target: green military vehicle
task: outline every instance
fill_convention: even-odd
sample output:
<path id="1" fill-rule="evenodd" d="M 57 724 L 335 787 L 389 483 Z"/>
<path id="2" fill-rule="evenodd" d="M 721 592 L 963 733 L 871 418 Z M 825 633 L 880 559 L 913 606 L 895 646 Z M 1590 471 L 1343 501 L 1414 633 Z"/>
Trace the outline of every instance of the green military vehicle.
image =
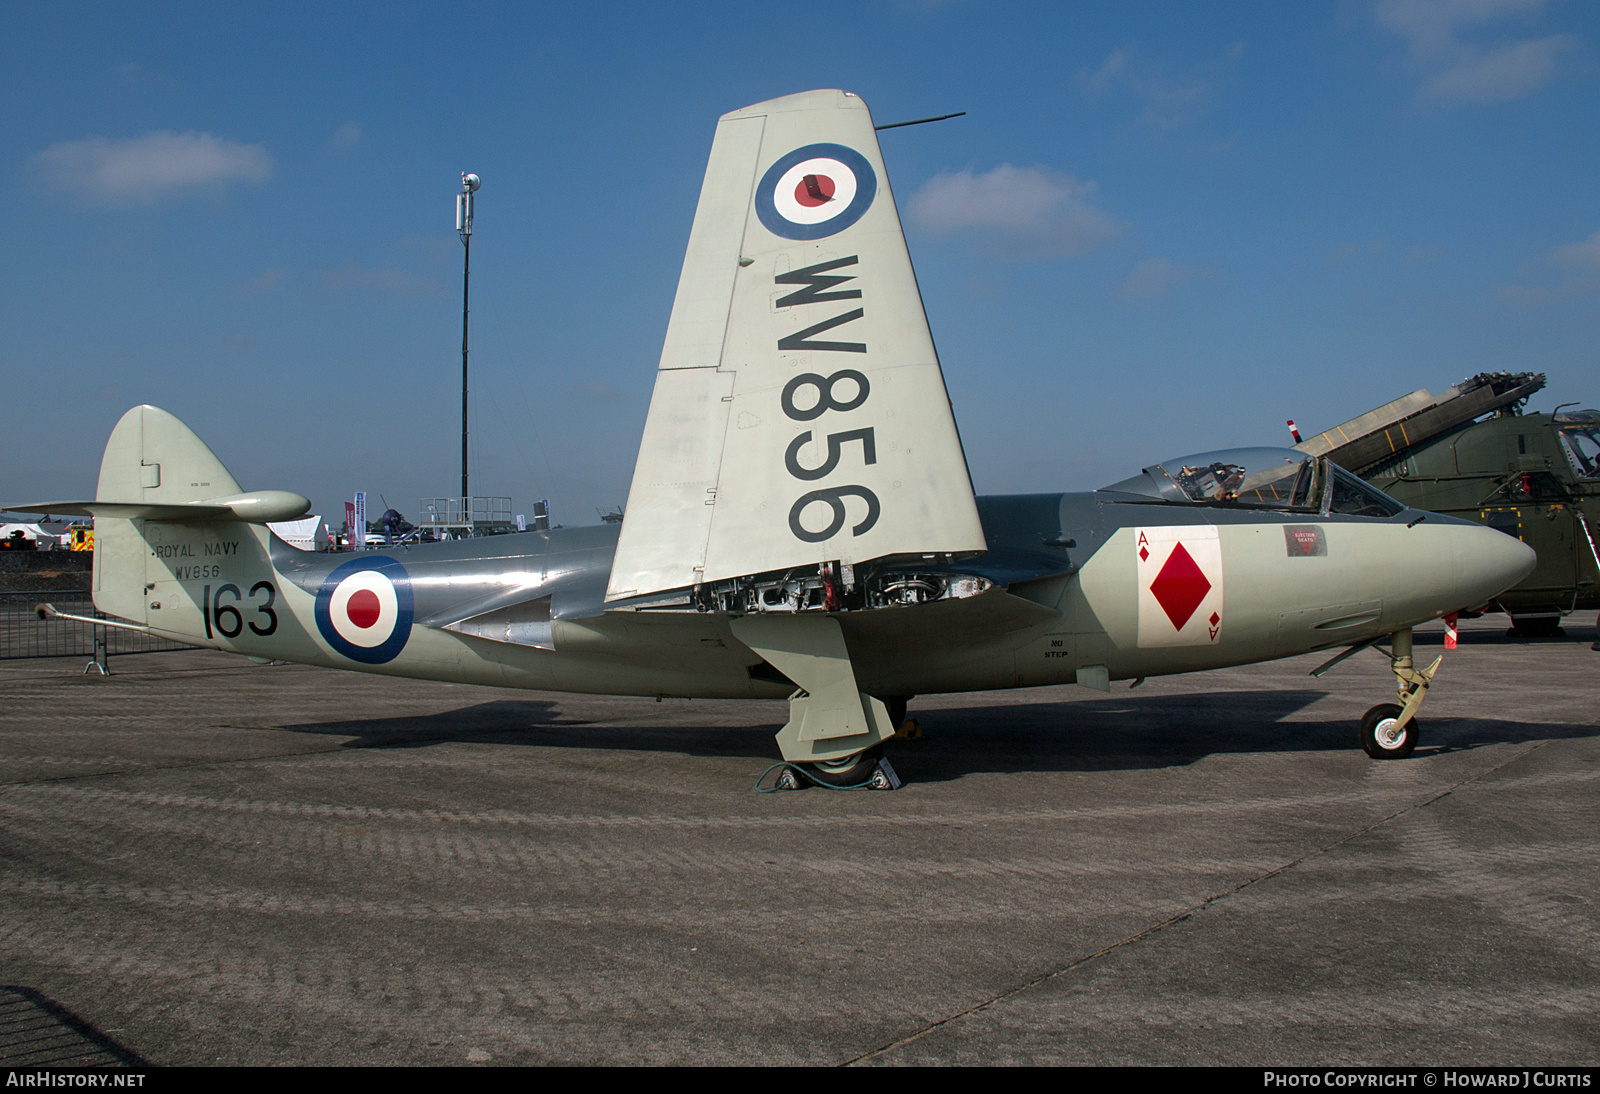
<path id="1" fill-rule="evenodd" d="M 1438 396 L 1420 389 L 1295 446 L 1314 455 L 1324 455 L 1410 506 L 1478 521 L 1521 539 L 1538 553 L 1538 565 L 1532 574 L 1485 607 L 1509 613 L 1515 635 L 1557 634 L 1563 616 L 1576 610 L 1600 610 L 1600 556 L 1596 542 L 1600 527 L 1600 410 L 1522 413 L 1528 398 L 1546 384 L 1543 373 L 1487 373 L 1468 378 Z"/>

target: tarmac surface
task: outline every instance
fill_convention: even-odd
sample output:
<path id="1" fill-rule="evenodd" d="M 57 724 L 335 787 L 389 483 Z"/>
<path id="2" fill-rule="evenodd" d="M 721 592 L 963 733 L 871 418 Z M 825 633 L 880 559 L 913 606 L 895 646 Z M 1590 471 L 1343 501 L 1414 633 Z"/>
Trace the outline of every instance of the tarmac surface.
<path id="1" fill-rule="evenodd" d="M 1600 662 L 1586 618 L 1561 640 L 1507 641 L 1504 616 L 1467 623 L 1421 712 L 1422 743 L 1410 760 L 1373 762 L 1356 747 L 1356 720 L 1394 691 L 1385 659 L 1367 652 L 1314 679 L 1322 655 L 1094 691 L 1073 687 L 919 698 L 910 707 L 927 735 L 889 747 L 906 787 L 896 792 L 753 792 L 786 711 L 783 703 L 630 699 L 505 691 L 275 665 L 200 650 L 112 657 L 110 678 L 81 675 L 82 658 L 0 662 L 0 1064 L 1046 1063 L 1592 1065 L 1600 1058 Z M 1438 629 L 1417 635 L 1419 663 L 1439 653 Z"/>

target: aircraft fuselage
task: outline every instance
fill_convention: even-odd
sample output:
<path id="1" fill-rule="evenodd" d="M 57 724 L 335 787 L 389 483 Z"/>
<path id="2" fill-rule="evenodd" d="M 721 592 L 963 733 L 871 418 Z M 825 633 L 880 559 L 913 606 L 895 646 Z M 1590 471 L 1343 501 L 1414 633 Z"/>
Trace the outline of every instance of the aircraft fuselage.
<path id="1" fill-rule="evenodd" d="M 1389 518 L 1176 507 L 1109 491 L 978 498 L 989 552 L 975 557 L 905 561 L 902 570 L 976 578 L 982 591 L 918 603 L 836 611 L 863 692 L 891 696 L 1122 679 L 1236 665 L 1362 641 L 1473 606 L 1499 592 L 1526 552 L 1518 542 L 1477 524 L 1408 510 Z M 147 522 L 145 616 L 136 621 L 182 641 L 258 657 L 381 673 L 522 688 L 639 695 L 784 698 L 795 687 L 734 635 L 729 613 L 703 610 L 681 598 L 603 603 L 616 540 L 615 526 L 575 528 L 351 553 L 315 554 L 290 549 L 259 524 Z M 335 598 L 353 564 L 386 566 L 393 604 L 361 591 Z"/>

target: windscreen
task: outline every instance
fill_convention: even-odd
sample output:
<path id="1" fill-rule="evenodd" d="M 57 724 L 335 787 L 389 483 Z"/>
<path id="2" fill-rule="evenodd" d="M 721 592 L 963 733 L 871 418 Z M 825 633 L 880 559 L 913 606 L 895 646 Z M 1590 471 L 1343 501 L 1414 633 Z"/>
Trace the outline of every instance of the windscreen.
<path id="1" fill-rule="evenodd" d="M 1406 506 L 1342 468 L 1335 466 L 1328 512 L 1356 516 L 1383 517 L 1393 516 L 1403 511 Z"/>
<path id="2" fill-rule="evenodd" d="M 1564 451 L 1575 472 L 1582 478 L 1600 478 L 1600 412 L 1586 411 L 1581 414 L 1558 415 L 1557 420 L 1560 425 L 1559 433 Z"/>

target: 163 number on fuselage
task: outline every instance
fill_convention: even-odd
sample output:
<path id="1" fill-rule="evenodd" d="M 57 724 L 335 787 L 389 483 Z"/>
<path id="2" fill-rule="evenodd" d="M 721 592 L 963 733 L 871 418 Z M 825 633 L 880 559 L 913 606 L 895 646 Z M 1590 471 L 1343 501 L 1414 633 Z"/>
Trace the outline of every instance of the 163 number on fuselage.
<path id="1" fill-rule="evenodd" d="M 245 598 L 238 585 L 230 583 L 217 586 L 214 593 L 212 585 L 206 584 L 202 591 L 202 617 L 206 638 L 211 639 L 217 634 L 229 639 L 240 637 L 246 625 L 246 618 L 239 609 Z M 274 606 L 278 595 L 273 582 L 262 580 L 250 586 L 248 597 L 253 613 L 248 622 L 249 631 L 260 637 L 269 637 L 277 631 L 278 619 Z"/>

